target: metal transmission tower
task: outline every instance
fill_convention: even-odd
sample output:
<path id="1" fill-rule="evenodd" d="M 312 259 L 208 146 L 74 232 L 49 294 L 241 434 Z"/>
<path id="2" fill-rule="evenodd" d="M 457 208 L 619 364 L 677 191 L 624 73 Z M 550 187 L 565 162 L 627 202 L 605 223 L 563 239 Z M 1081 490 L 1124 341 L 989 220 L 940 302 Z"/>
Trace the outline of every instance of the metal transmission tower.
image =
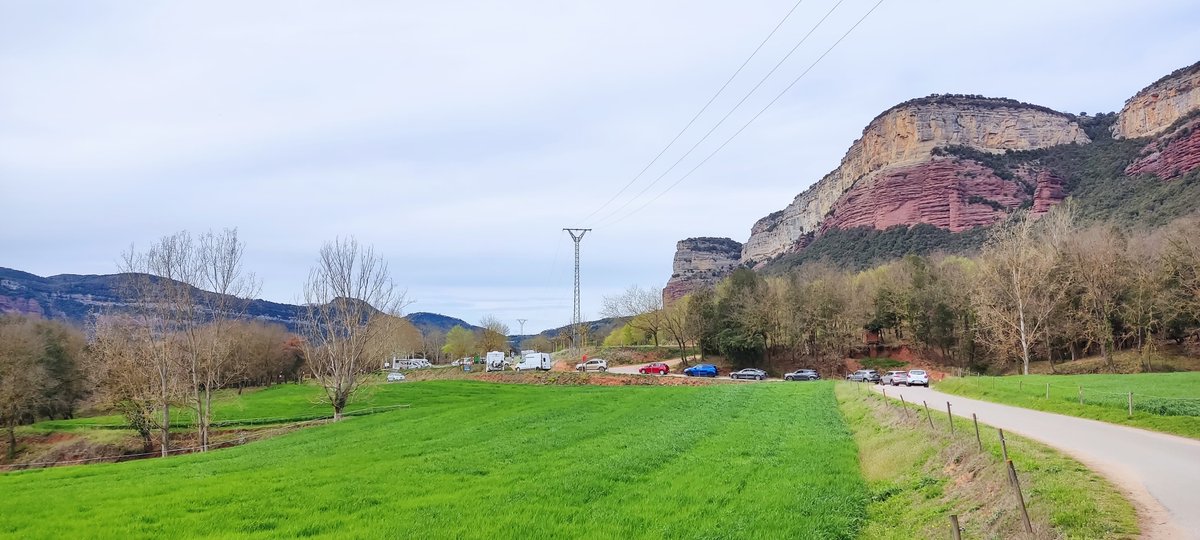
<path id="1" fill-rule="evenodd" d="M 518 322 L 520 326 L 520 334 L 523 338 L 524 334 L 524 330 L 523 329 L 524 325 L 527 321 L 527 319 L 517 319 Z"/>
<path id="2" fill-rule="evenodd" d="M 573 335 L 573 347 L 577 349 L 581 346 L 581 338 L 580 327 L 582 322 L 581 307 L 580 282 L 580 243 L 584 236 L 590 229 L 582 229 L 564 228 L 570 235 L 574 242 L 575 254 L 574 290 L 573 313 L 571 322 Z"/>

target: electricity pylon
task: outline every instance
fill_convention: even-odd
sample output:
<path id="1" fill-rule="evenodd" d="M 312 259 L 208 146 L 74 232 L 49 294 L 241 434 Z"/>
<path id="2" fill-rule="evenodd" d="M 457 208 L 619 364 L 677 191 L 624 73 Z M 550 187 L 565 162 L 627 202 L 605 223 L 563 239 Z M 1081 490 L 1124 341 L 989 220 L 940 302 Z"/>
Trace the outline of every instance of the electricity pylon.
<path id="1" fill-rule="evenodd" d="M 571 322 L 573 334 L 573 348 L 578 350 L 581 345 L 581 336 L 580 327 L 582 323 L 581 306 L 580 281 L 580 247 L 581 241 L 586 233 L 592 229 L 564 228 L 570 235 L 574 242 L 575 254 L 574 290 L 573 313 Z"/>

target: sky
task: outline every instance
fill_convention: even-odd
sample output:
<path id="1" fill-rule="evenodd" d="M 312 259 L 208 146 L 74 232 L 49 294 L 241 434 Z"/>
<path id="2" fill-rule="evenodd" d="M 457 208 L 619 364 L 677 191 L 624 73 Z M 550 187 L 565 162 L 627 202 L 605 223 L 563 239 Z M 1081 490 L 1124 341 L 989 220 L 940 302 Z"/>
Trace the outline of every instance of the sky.
<path id="1" fill-rule="evenodd" d="M 993 2 L 953 0 L 886 0 L 836 46 L 831 48 L 877 0 L 767 0 L 744 2 L 677 0 L 439 2 L 178 1 L 174 2 L 0 0 L 0 265 L 41 275 L 114 273 L 121 252 L 175 232 L 235 227 L 246 246 L 246 268 L 261 278 L 263 299 L 296 303 L 321 244 L 346 235 L 375 246 L 415 310 L 443 313 L 475 323 L 490 314 L 527 333 L 566 324 L 572 315 L 573 245 L 563 227 L 592 227 L 582 242 L 582 309 L 586 318 L 599 317 L 603 298 L 633 286 L 660 289 L 669 277 L 676 241 L 693 236 L 726 236 L 745 242 L 754 221 L 781 208 L 835 166 L 869 120 L 892 104 L 933 93 L 964 93 L 1013 98 L 1073 113 L 1117 111 L 1132 94 L 1172 70 L 1200 60 L 1200 4 L 1190 0 L 1020 0 Z M 718 98 L 644 176 L 637 176 L 716 92 L 795 5 L 795 10 Z M 798 82 L 737 136 L 730 137 L 799 76 Z M 750 90 L 811 30 L 811 34 L 753 94 Z M 679 179 L 728 139 L 728 144 L 686 178 Z"/>

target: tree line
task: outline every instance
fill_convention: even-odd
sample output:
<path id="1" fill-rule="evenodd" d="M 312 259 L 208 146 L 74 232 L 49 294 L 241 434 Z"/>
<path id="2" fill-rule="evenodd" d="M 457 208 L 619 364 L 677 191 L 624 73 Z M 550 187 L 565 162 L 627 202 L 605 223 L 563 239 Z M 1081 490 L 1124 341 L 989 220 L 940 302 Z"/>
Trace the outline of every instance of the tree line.
<path id="1" fill-rule="evenodd" d="M 980 372 L 1014 368 L 1027 373 L 1031 361 L 1048 360 L 1052 363 L 1096 354 L 1112 369 L 1115 350 L 1136 349 L 1148 370 L 1155 349 L 1167 343 L 1195 345 L 1200 339 L 1200 221 L 1188 218 L 1151 232 L 1129 231 L 1108 225 L 1082 223 L 1069 203 L 1039 218 L 1021 212 L 991 230 L 981 250 L 974 256 L 912 255 L 861 271 L 839 269 L 817 261 L 774 275 L 762 275 L 741 267 L 714 287 L 698 290 L 662 308 L 636 287 L 607 303 L 612 306 L 639 305 L 628 324 L 608 337 L 615 342 L 634 334 L 642 339 L 669 339 L 681 345 L 697 344 L 703 353 L 721 355 L 738 367 L 793 367 L 800 365 L 838 372 L 848 356 L 867 352 L 871 347 L 903 343 L 944 364 Z"/>
<path id="2" fill-rule="evenodd" d="M 387 358 L 442 348 L 439 335 L 421 333 L 399 313 L 406 304 L 405 293 L 393 284 L 386 263 L 373 249 L 349 238 L 324 243 L 302 289 L 305 305 L 295 335 L 282 326 L 248 319 L 245 309 L 260 287 L 256 278 L 243 267 L 245 247 L 234 229 L 191 235 L 186 230 L 160 238 L 144 250 L 129 249 L 120 259 L 121 287 L 129 302 L 123 310 L 95 313 L 87 329 L 79 329 L 60 322 L 15 315 L 0 316 L 0 424 L 7 430 L 8 455 L 15 453 L 15 427 L 44 418 L 70 418 L 83 406 L 119 412 L 141 437 L 148 451 L 157 441 L 164 456 L 172 450 L 172 426 L 190 425 L 195 428 L 195 447 L 202 452 L 210 446 L 216 392 L 224 388 L 268 385 L 310 378 L 318 383 L 337 420 L 368 375 L 379 370 Z M 186 421 L 180 422 L 179 410 L 186 411 Z"/>

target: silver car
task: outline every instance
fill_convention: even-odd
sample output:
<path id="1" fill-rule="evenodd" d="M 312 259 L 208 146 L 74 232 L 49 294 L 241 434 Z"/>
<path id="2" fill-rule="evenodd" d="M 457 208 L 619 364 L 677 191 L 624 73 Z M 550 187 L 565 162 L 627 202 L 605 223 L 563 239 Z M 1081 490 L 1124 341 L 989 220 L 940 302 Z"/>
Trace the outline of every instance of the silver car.
<path id="1" fill-rule="evenodd" d="M 929 387 L 929 380 L 928 373 L 923 370 L 910 370 L 907 374 L 908 376 L 906 384 L 909 386 L 920 386 Z"/>
<path id="2" fill-rule="evenodd" d="M 810 369 L 798 369 L 798 370 L 791 372 L 785 374 L 783 378 L 787 381 L 806 381 L 819 380 L 820 378 L 819 374 L 814 370 Z"/>
<path id="3" fill-rule="evenodd" d="M 904 371 L 888 371 L 881 379 L 881 384 L 896 386 L 903 384 L 907 386 L 908 372 Z"/>
<path id="4" fill-rule="evenodd" d="M 767 374 L 764 370 L 753 368 L 747 368 L 730 373 L 730 379 L 740 379 L 763 380 L 767 378 Z"/>

